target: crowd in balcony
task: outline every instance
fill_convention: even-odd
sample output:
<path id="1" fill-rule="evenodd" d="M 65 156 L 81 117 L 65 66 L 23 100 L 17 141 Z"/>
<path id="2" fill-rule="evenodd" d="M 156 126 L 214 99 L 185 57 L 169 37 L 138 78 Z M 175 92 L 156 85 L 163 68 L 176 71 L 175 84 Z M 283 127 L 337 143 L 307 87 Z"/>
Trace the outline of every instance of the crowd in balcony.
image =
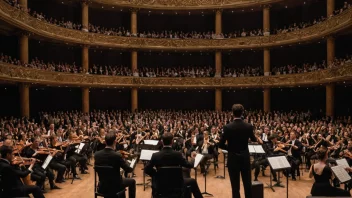
<path id="1" fill-rule="evenodd" d="M 168 67 L 141 67 L 132 72 L 130 67 L 119 65 L 121 66 L 103 65 L 93 64 L 88 70 L 83 73 L 97 75 L 118 76 L 150 77 L 191 77 L 195 78 L 202 77 L 215 77 L 215 70 L 210 66 Z M 336 58 L 332 63 L 328 64 L 324 61 L 320 63 L 304 63 L 300 65 L 292 64 L 284 66 L 273 66 L 270 75 L 279 75 L 303 73 L 322 70 L 324 69 L 341 66 L 347 63 L 352 63 L 352 55 L 348 55 L 344 58 Z M 62 63 L 46 62 L 37 58 L 32 59 L 28 64 L 22 64 L 20 60 L 1 53 L 0 56 L 0 62 L 2 62 L 41 70 L 61 72 L 72 73 L 81 73 L 83 72 L 82 67 L 78 66 L 74 63 L 70 64 L 66 63 Z M 264 75 L 262 67 L 245 66 L 246 67 L 230 67 L 224 66 L 223 77 L 247 77 L 262 76 Z"/>
<path id="2" fill-rule="evenodd" d="M 299 30 L 322 22 L 335 15 L 337 15 L 352 7 L 348 2 L 344 2 L 344 6 L 342 8 L 336 9 L 330 17 L 326 17 L 322 16 L 312 21 L 296 23 L 291 24 L 282 28 L 272 29 L 269 33 L 267 30 L 263 31 L 262 29 L 251 30 L 247 30 L 243 29 L 240 31 L 236 31 L 228 33 L 215 34 L 213 31 L 201 32 L 194 31 L 190 32 L 186 32 L 170 30 L 165 30 L 160 32 L 152 31 L 143 31 L 136 34 L 133 34 L 128 30 L 123 27 L 113 28 L 108 28 L 102 27 L 97 25 L 89 24 L 88 31 L 94 33 L 116 36 L 134 37 L 147 38 L 159 38 L 182 39 L 220 39 L 241 37 L 260 36 L 285 33 Z M 67 21 L 63 18 L 59 20 L 46 16 L 42 13 L 37 13 L 39 12 L 28 10 L 24 10 L 39 20 L 41 20 L 65 28 L 79 30 L 83 30 L 84 28 L 81 24 Z M 18 4 L 18 0 L 4 0 L 14 6 L 21 9 L 20 5 Z"/>

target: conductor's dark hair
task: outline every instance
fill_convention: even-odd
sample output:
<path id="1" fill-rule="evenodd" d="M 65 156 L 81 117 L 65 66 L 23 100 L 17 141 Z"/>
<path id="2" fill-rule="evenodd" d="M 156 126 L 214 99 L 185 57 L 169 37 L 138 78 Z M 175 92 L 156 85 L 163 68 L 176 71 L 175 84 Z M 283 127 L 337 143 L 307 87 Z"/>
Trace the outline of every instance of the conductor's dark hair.
<path id="1" fill-rule="evenodd" d="M 241 117 L 243 115 L 244 109 L 243 105 L 239 104 L 234 104 L 232 107 L 232 111 L 234 116 L 237 117 Z"/>
<path id="2" fill-rule="evenodd" d="M 163 134 L 162 137 L 162 141 L 164 145 L 171 145 L 173 140 L 173 134 L 169 132 L 167 132 Z"/>
<path id="3" fill-rule="evenodd" d="M 107 146 L 113 146 L 114 143 L 116 139 L 116 137 L 115 133 L 111 132 L 110 132 L 108 133 L 107 133 L 105 137 L 105 141 Z"/>

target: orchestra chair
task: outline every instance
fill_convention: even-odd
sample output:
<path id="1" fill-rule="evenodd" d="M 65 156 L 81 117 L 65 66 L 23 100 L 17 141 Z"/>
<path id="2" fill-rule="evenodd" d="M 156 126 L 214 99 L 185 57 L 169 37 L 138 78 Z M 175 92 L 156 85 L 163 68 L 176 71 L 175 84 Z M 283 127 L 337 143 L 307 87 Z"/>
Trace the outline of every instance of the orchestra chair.
<path id="1" fill-rule="evenodd" d="M 113 167 L 109 166 L 94 166 L 94 196 L 95 198 L 99 197 L 116 198 L 125 198 L 125 193 L 126 189 L 122 187 L 117 191 L 119 192 L 114 192 L 115 188 L 122 185 L 118 183 L 122 180 L 120 180 L 113 177 L 112 177 L 111 173 L 115 171 L 114 170 Z M 112 184 L 116 187 L 110 189 L 106 187 L 104 189 L 103 183 L 106 184 Z M 97 181 L 97 174 L 99 179 L 98 184 Z"/>
<path id="2" fill-rule="evenodd" d="M 152 198 L 185 198 L 185 193 L 187 189 L 188 191 L 188 187 L 185 187 L 184 183 L 182 167 L 176 166 L 166 166 L 164 167 L 159 167 L 157 170 L 156 176 L 152 179 L 156 179 L 153 182 Z"/>

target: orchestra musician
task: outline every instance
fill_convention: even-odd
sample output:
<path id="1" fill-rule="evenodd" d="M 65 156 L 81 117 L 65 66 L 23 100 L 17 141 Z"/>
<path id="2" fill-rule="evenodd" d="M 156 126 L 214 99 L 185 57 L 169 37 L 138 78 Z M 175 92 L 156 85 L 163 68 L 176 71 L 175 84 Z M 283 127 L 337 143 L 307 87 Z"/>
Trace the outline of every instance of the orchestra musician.
<path id="1" fill-rule="evenodd" d="M 297 175 L 301 175 L 300 174 L 299 166 L 301 162 L 301 153 L 303 145 L 302 144 L 296 137 L 296 132 L 292 131 L 290 134 L 290 139 L 287 143 L 288 148 L 287 149 L 288 161 L 290 162 L 291 168 L 291 172 L 292 180 L 295 181 L 296 181 L 296 172 L 297 170 Z"/>
<path id="2" fill-rule="evenodd" d="M 215 154 L 214 148 L 215 150 L 214 143 L 210 141 L 209 134 L 207 131 L 203 131 L 204 139 L 200 141 L 199 140 L 198 147 L 198 151 L 196 151 L 204 156 L 201 162 L 200 161 L 201 173 L 207 174 L 206 173 L 205 165 L 208 160 L 213 158 Z"/>
<path id="3" fill-rule="evenodd" d="M 96 166 L 112 166 L 115 171 L 111 173 L 111 177 L 113 177 L 116 179 L 116 183 L 102 183 L 99 187 L 102 193 L 107 193 L 107 194 L 119 192 L 120 188 L 129 187 L 129 198 L 136 198 L 136 183 L 134 179 L 130 178 L 121 178 L 120 167 L 126 172 L 132 172 L 133 170 L 124 160 L 119 153 L 115 152 L 116 144 L 116 137 L 115 133 L 107 133 L 105 139 L 106 147 L 102 150 L 96 152 L 94 156 Z M 121 184 L 121 186 L 114 186 L 117 184 Z"/>
<path id="4" fill-rule="evenodd" d="M 31 158 L 35 158 L 39 160 L 40 160 L 40 162 L 36 162 L 33 168 L 33 171 L 31 175 L 31 180 L 36 181 L 36 185 L 44 189 L 44 184 L 46 176 L 47 177 L 49 181 L 50 187 L 52 190 L 55 189 L 61 189 L 61 188 L 55 185 L 54 180 L 55 176 L 51 169 L 48 167 L 44 170 L 42 167 L 42 163 L 45 161 L 46 157 L 49 153 L 44 151 L 40 151 L 39 149 L 39 145 L 41 141 L 39 137 L 35 138 L 31 138 L 31 146 L 30 146 L 23 150 L 23 155 L 26 157 Z"/>
<path id="5" fill-rule="evenodd" d="M 2 197 L 6 198 L 17 197 L 23 197 L 32 194 L 34 198 L 45 198 L 41 191 L 40 187 L 33 185 L 24 185 L 20 178 L 25 178 L 30 174 L 36 160 L 32 160 L 29 169 L 26 169 L 23 164 L 18 167 L 11 165 L 11 161 L 12 163 L 14 158 L 13 152 L 13 148 L 8 146 L 0 146 L 0 156 L 1 154 L 0 163 L 0 173 L 2 181 L 3 192 Z"/>
<path id="6" fill-rule="evenodd" d="M 88 174 L 87 159 L 87 157 L 79 153 L 76 153 L 76 146 L 80 144 L 81 140 L 80 139 L 75 133 L 76 132 L 71 131 L 70 133 L 69 131 L 69 136 L 68 140 L 69 144 L 67 148 L 66 149 L 66 158 L 68 159 L 72 157 L 73 158 L 78 162 L 80 166 L 80 170 L 81 174 Z"/>
<path id="7" fill-rule="evenodd" d="M 150 161 L 146 166 L 144 170 L 146 174 L 152 176 L 150 177 L 155 178 L 156 172 L 155 168 L 163 167 L 168 166 L 179 166 L 187 168 L 193 168 L 193 165 L 190 163 L 184 158 L 183 159 L 182 153 L 173 150 L 172 147 L 173 140 L 173 136 L 172 134 L 168 132 L 164 132 L 162 136 L 163 149 L 159 152 L 153 154 L 151 159 Z M 184 178 L 185 187 L 186 186 L 190 186 L 191 188 L 192 193 L 195 198 L 201 198 L 203 197 L 201 193 L 196 180 L 192 178 Z M 153 181 L 153 188 L 157 188 L 157 186 L 155 186 L 155 181 Z M 195 157 L 194 155 L 191 156 Z"/>

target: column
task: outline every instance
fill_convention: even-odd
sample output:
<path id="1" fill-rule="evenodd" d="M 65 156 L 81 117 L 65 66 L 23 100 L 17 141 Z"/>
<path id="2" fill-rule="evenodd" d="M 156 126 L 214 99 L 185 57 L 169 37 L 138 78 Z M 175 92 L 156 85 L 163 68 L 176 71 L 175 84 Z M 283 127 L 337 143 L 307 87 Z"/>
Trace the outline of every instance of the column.
<path id="1" fill-rule="evenodd" d="M 271 35 L 270 34 L 270 6 L 264 6 L 263 11 L 263 32 L 265 36 Z"/>
<path id="2" fill-rule="evenodd" d="M 85 113 L 89 113 L 89 105 L 90 107 L 89 103 L 90 105 L 89 100 L 89 88 L 85 87 L 83 87 L 82 90 L 82 112 Z"/>
<path id="3" fill-rule="evenodd" d="M 82 31 L 88 32 L 89 30 L 88 31 L 89 25 L 89 11 L 88 0 L 82 0 L 82 4 L 81 2 L 82 8 Z"/>
<path id="4" fill-rule="evenodd" d="M 28 58 L 29 60 L 28 55 L 29 57 L 28 48 L 28 35 L 25 34 L 27 33 L 21 33 L 23 34 L 19 36 L 19 49 L 20 55 L 19 60 L 20 58 L 21 63 L 28 63 Z"/>
<path id="5" fill-rule="evenodd" d="M 221 77 L 222 71 L 222 53 L 220 51 L 216 51 L 215 54 L 215 77 Z"/>
<path id="6" fill-rule="evenodd" d="M 328 66 L 334 61 L 335 57 L 335 39 L 331 36 L 327 38 L 327 62 Z"/>
<path id="7" fill-rule="evenodd" d="M 134 9 L 131 11 L 131 34 L 137 34 L 137 11 L 138 10 Z"/>
<path id="8" fill-rule="evenodd" d="M 335 0 L 327 0 L 327 17 L 330 17 L 333 13 L 335 9 Z"/>
<path id="9" fill-rule="evenodd" d="M 222 90 L 220 88 L 216 88 L 218 89 L 215 89 L 215 110 L 218 111 L 222 111 Z"/>
<path id="10" fill-rule="evenodd" d="M 327 85 L 326 86 L 326 115 L 329 116 L 334 116 L 334 101 L 335 89 L 335 85 L 333 84 L 329 84 Z"/>
<path id="11" fill-rule="evenodd" d="M 270 64 L 271 66 L 270 62 L 271 64 L 270 55 L 270 50 L 268 49 L 264 49 L 263 53 L 264 53 L 263 55 L 264 59 L 263 57 L 264 61 L 263 59 L 264 69 L 264 74 L 265 76 L 269 76 L 271 73 L 271 68 Z"/>
<path id="12" fill-rule="evenodd" d="M 28 117 L 30 116 L 30 112 L 29 110 L 30 106 L 29 101 L 29 85 L 27 84 L 21 84 L 19 85 L 20 99 L 20 106 L 21 116 L 24 117 Z"/>
<path id="13" fill-rule="evenodd" d="M 264 102 L 263 100 L 264 106 L 264 112 L 270 112 L 271 110 L 271 89 L 269 88 L 264 88 L 263 95 Z"/>
<path id="14" fill-rule="evenodd" d="M 89 71 L 89 50 L 88 46 L 83 46 L 82 49 L 82 73 L 88 73 Z"/>
<path id="15" fill-rule="evenodd" d="M 19 3 L 21 8 L 27 9 L 28 8 L 28 4 L 27 0 L 19 0 L 18 3 Z"/>
<path id="16" fill-rule="evenodd" d="M 137 69 L 138 67 L 138 55 L 137 51 L 132 51 L 131 54 L 131 70 L 133 74 Z"/>
<path id="17" fill-rule="evenodd" d="M 215 21 L 215 34 L 217 34 L 218 35 L 222 33 L 222 11 L 220 10 L 216 10 Z"/>
<path id="18" fill-rule="evenodd" d="M 131 111 L 133 112 L 137 110 L 138 108 L 138 89 L 136 88 L 132 88 L 131 93 Z"/>

